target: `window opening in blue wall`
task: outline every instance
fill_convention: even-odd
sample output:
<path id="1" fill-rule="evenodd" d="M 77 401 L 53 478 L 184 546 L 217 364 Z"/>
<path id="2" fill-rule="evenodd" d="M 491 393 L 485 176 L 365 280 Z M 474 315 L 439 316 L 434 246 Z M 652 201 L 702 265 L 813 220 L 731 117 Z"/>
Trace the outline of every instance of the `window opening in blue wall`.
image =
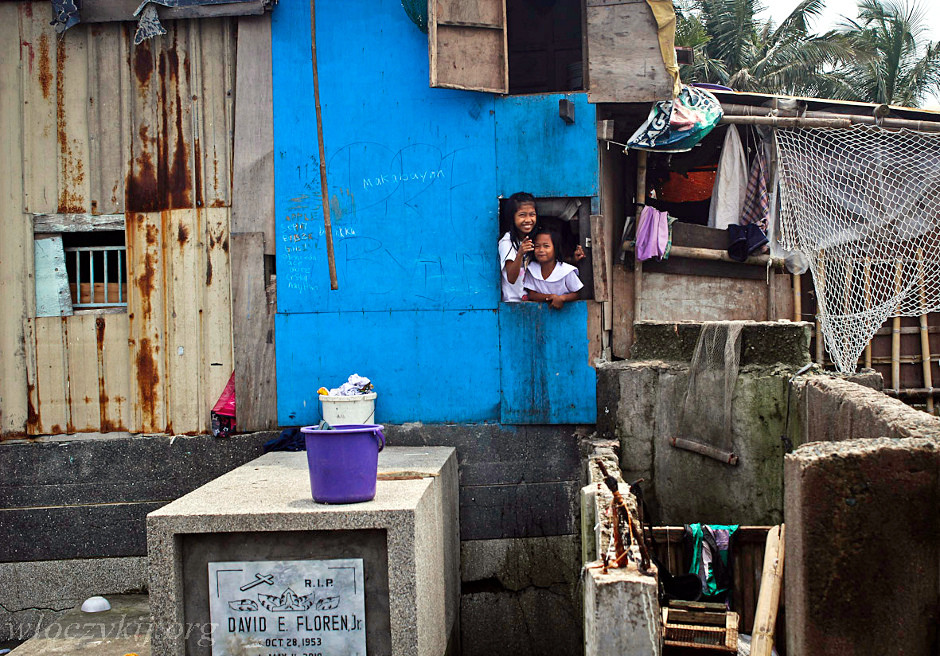
<path id="1" fill-rule="evenodd" d="M 551 198 L 536 198 L 536 208 L 539 226 L 547 227 L 558 233 L 562 240 L 561 249 L 562 259 L 570 263 L 574 263 L 574 251 L 580 245 L 587 256 L 575 264 L 579 271 L 579 276 L 584 286 L 580 293 L 580 300 L 593 299 L 593 267 L 591 262 L 590 233 L 590 215 L 591 199 L 576 197 L 555 197 Z M 502 197 L 499 202 L 499 226 L 498 239 L 510 229 L 513 219 L 510 212 L 508 199 Z"/>
<path id="2" fill-rule="evenodd" d="M 575 91 L 583 89 L 583 61 L 581 0 L 507 0 L 507 30 L 509 70 L 509 90 L 511 94 Z"/>

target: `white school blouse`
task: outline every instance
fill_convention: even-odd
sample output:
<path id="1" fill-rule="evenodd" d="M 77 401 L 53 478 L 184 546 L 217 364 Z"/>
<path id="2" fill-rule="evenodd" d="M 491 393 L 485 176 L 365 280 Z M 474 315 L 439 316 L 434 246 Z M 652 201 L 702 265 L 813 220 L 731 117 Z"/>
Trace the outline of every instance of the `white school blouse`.
<path id="1" fill-rule="evenodd" d="M 506 232 L 498 243 L 498 247 L 501 275 L 501 281 L 502 301 L 507 302 L 520 302 L 525 292 L 524 287 L 525 269 L 521 267 L 515 283 L 509 283 L 506 270 L 506 263 L 515 259 L 517 254 L 517 250 L 512 243 L 510 233 Z"/>
<path id="2" fill-rule="evenodd" d="M 541 272 L 541 263 L 534 261 L 528 265 L 526 272 L 525 288 L 539 293 L 559 295 L 578 291 L 584 286 L 579 277 L 577 268 L 564 262 L 556 262 L 555 267 L 547 279 L 543 279 Z"/>

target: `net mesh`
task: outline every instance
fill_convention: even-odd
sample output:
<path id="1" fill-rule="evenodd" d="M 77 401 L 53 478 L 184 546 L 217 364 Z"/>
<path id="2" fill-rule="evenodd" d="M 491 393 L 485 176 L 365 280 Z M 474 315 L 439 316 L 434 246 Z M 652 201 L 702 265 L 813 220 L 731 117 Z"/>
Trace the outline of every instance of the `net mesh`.
<path id="1" fill-rule="evenodd" d="M 854 373 L 861 353 L 883 323 L 891 316 L 917 316 L 940 309 L 940 196 L 940 135 L 904 130 L 887 130 L 872 125 L 847 128 L 776 129 L 781 189 L 780 241 L 785 248 L 802 252 L 809 260 L 817 296 L 818 316 L 828 350 L 839 371 Z"/>
<path id="2" fill-rule="evenodd" d="M 732 402 L 739 368 L 741 333 L 744 321 L 723 321 L 719 322 L 703 322 L 690 367 L 688 387 L 683 403 L 679 421 L 678 433 L 681 437 L 728 452 L 733 452 L 732 429 Z"/>

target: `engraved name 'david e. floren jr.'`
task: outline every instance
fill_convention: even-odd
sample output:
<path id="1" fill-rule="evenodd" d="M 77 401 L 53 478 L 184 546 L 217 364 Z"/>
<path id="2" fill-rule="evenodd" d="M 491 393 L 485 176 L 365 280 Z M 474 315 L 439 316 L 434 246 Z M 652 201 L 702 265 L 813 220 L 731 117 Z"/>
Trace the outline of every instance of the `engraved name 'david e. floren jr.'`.
<path id="1" fill-rule="evenodd" d="M 251 561 L 241 562 L 212 562 L 208 563 L 210 619 L 212 623 L 212 656 L 364 656 L 366 651 L 364 574 L 362 559 L 338 559 L 332 560 Z"/>

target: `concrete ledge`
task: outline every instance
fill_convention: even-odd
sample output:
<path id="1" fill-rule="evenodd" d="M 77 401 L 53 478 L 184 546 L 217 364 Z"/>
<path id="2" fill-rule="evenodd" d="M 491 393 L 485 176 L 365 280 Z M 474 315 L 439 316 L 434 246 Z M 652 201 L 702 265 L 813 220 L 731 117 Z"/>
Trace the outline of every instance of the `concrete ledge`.
<path id="1" fill-rule="evenodd" d="M 802 390 L 805 418 L 803 422 L 804 432 L 803 442 L 826 442 L 853 439 L 885 437 L 898 438 L 940 436 L 940 419 L 912 407 L 881 392 L 848 380 L 826 376 L 808 378 Z"/>
<path id="2" fill-rule="evenodd" d="M 262 445 L 277 433 L 252 433 L 221 439 L 210 436 L 109 436 L 54 438 L 0 443 L 0 525 L 5 528 L 0 545 L 0 562 L 146 556 L 145 518 L 148 513 L 262 453 Z"/>
<path id="3" fill-rule="evenodd" d="M 784 364 L 798 368 L 811 361 L 809 348 L 813 326 L 807 322 L 779 322 L 747 322 L 743 328 L 741 338 L 741 366 Z M 631 358 L 639 360 L 660 360 L 690 362 L 702 326 L 702 322 L 662 322 L 642 321 L 634 324 L 635 342 L 631 350 Z"/>

